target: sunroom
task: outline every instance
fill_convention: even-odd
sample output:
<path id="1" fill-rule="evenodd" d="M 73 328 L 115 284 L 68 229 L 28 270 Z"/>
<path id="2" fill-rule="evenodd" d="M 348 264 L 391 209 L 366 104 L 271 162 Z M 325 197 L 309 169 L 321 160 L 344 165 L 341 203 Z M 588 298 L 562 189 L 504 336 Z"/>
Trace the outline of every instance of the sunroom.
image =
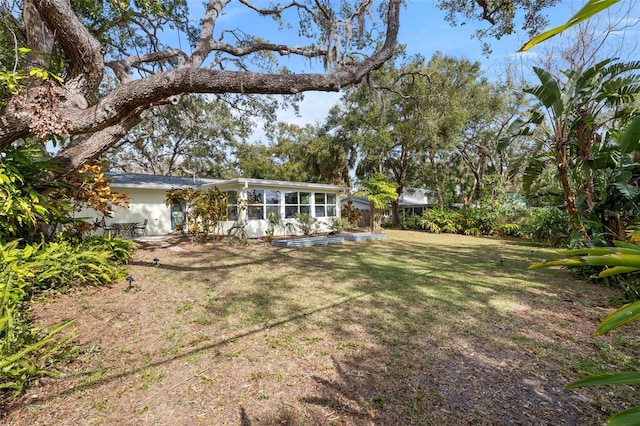
<path id="1" fill-rule="evenodd" d="M 151 236 L 168 234 L 176 231 L 185 223 L 188 212 L 184 205 L 178 204 L 166 206 L 167 191 L 175 189 L 194 188 L 200 190 L 216 187 L 227 195 L 228 209 L 228 219 L 222 226 L 222 233 L 241 223 L 249 238 L 265 237 L 269 224 L 268 218 L 276 216 L 280 223 L 273 228 L 275 236 L 300 232 L 296 225 L 296 214 L 307 214 L 316 219 L 317 232 L 327 231 L 332 220 L 340 216 L 341 197 L 348 191 L 346 187 L 334 185 L 244 178 L 222 180 L 123 173 L 107 173 L 113 181 L 111 186 L 114 191 L 130 195 L 129 208 L 116 207 L 112 216 L 105 219 L 106 224 L 145 224 L 145 234 Z M 79 212 L 79 216 L 91 221 L 104 219 L 93 210 Z"/>

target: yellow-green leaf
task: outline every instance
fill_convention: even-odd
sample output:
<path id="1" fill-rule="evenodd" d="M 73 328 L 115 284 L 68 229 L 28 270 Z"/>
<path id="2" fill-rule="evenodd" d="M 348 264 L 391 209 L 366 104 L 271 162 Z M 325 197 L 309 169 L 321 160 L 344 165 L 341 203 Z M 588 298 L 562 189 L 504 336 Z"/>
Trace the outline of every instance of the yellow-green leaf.
<path id="1" fill-rule="evenodd" d="M 640 301 L 637 301 L 616 311 L 601 321 L 596 331 L 591 334 L 595 335 L 601 335 L 621 326 L 640 317 Z"/>
<path id="2" fill-rule="evenodd" d="M 579 258 L 564 258 L 560 259 L 555 259 L 546 261 L 542 263 L 538 263 L 530 265 L 528 269 L 533 269 L 542 267 L 557 266 L 577 266 L 584 265 L 584 262 Z"/>
<path id="3" fill-rule="evenodd" d="M 561 33 L 567 29 L 578 24 L 583 21 L 591 17 L 601 11 L 617 3 L 620 0 L 589 0 L 577 13 L 564 24 L 538 35 L 525 44 L 519 51 L 525 51 L 538 44 L 552 37 Z"/>
<path id="4" fill-rule="evenodd" d="M 640 372 L 614 372 L 612 373 L 605 373 L 589 376 L 569 384 L 565 386 L 565 389 L 573 389 L 581 387 L 587 387 L 605 385 L 635 384 L 640 384 Z"/>
<path id="5" fill-rule="evenodd" d="M 607 426 L 634 426 L 640 424 L 640 407 L 633 407 L 633 408 L 626 410 L 616 414 L 607 420 Z"/>

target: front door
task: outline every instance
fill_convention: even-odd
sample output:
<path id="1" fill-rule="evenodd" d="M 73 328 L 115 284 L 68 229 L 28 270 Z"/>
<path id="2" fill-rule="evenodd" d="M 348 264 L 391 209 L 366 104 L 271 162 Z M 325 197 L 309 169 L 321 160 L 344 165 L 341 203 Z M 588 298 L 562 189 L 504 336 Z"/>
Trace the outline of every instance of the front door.
<path id="1" fill-rule="evenodd" d="M 185 229 L 185 221 L 186 217 L 185 210 L 186 206 L 182 203 L 174 203 L 171 208 L 171 230 L 174 231 L 178 230 L 181 231 Z"/>

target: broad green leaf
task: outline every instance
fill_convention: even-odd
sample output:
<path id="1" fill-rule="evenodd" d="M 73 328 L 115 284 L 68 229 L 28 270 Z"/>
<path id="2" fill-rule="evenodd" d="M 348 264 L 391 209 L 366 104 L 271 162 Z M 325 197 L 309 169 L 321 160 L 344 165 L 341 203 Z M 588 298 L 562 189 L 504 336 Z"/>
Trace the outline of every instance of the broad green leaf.
<path id="1" fill-rule="evenodd" d="M 587 255 L 596 256 L 601 256 L 609 254 L 625 253 L 626 254 L 635 254 L 640 255 L 640 251 L 622 247 L 592 247 L 588 248 L 577 249 L 563 250 L 558 250 L 557 252 L 560 256 L 571 257 L 583 256 Z"/>
<path id="2" fill-rule="evenodd" d="M 625 273 L 629 273 L 638 271 L 640 268 L 632 267 L 618 266 L 614 266 L 616 267 L 609 268 L 604 270 L 598 274 L 598 278 L 603 278 L 618 275 Z"/>
<path id="3" fill-rule="evenodd" d="M 596 331 L 592 333 L 595 336 L 604 334 L 640 317 L 640 300 L 633 303 L 616 311 L 601 321 Z"/>
<path id="4" fill-rule="evenodd" d="M 633 407 L 633 408 L 623 411 L 614 415 L 607 420 L 607 426 L 635 426 L 640 424 L 640 407 Z"/>
<path id="5" fill-rule="evenodd" d="M 625 131 L 622 135 L 619 141 L 620 150 L 622 154 L 627 154 L 632 152 L 638 150 L 638 144 L 640 140 L 640 116 L 636 116 L 630 123 Z"/>
<path id="6" fill-rule="evenodd" d="M 555 266 L 577 266 L 584 265 L 584 262 L 579 258 L 564 258 L 560 259 L 549 260 L 541 263 L 531 264 L 528 269 L 534 269 L 542 267 Z"/>
<path id="7" fill-rule="evenodd" d="M 561 33 L 567 29 L 578 24 L 605 9 L 610 7 L 620 0 L 589 0 L 577 13 L 564 24 L 540 34 L 532 39 L 523 46 L 519 51 L 525 51 L 538 44 L 552 37 Z"/>
<path id="8" fill-rule="evenodd" d="M 630 249 L 637 250 L 639 255 L 640 255 L 640 246 L 629 243 L 623 241 L 617 240 L 616 240 L 612 243 L 617 247 L 618 247 Z"/>
<path id="9" fill-rule="evenodd" d="M 605 385 L 635 384 L 640 384 L 640 372 L 614 372 L 612 373 L 605 373 L 589 376 L 569 384 L 565 386 L 565 389 L 573 389 L 581 387 L 587 387 Z"/>
<path id="10" fill-rule="evenodd" d="M 637 187 L 633 185 L 620 182 L 616 182 L 613 184 L 618 190 L 626 199 L 631 200 L 635 199 L 640 193 L 640 191 Z"/>
<path id="11" fill-rule="evenodd" d="M 601 256 L 585 256 L 581 258 L 584 263 L 588 265 L 601 266 L 617 266 L 632 267 L 640 269 L 640 256 L 636 254 L 631 255 L 627 254 L 617 253 L 615 254 L 609 254 Z"/>

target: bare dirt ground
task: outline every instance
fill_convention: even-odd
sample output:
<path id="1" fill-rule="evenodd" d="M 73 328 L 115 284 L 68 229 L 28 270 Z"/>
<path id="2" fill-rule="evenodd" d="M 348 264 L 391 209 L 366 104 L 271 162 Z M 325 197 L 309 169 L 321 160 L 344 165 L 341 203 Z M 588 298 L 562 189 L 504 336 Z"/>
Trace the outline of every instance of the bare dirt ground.
<path id="1" fill-rule="evenodd" d="M 135 286 L 129 291 L 125 280 L 106 288 L 85 289 L 33 302 L 33 317 L 36 324 L 52 324 L 74 317 L 76 355 L 61 367 L 62 377 L 43 379 L 10 405 L 0 423 L 7 426 L 48 425 L 429 425 L 508 425 L 597 425 L 614 412 L 630 407 L 638 393 L 630 387 L 565 391 L 562 386 L 582 376 L 574 365 L 602 361 L 605 369 L 637 360 L 637 327 L 595 340 L 590 334 L 599 320 L 613 310 L 605 304 L 612 290 L 579 282 L 562 271 L 525 272 L 529 247 L 503 247 L 501 242 L 469 238 L 452 251 L 437 237 L 396 233 L 387 241 L 302 249 L 278 249 L 260 242 L 241 247 L 220 242 L 196 246 L 182 239 L 142 242 L 129 269 Z M 499 250 L 515 266 L 507 273 L 475 261 L 479 254 Z M 392 263 L 375 263 L 386 255 L 416 259 L 393 270 Z M 433 271 L 440 262 L 455 265 L 440 275 Z M 461 270 L 480 278 L 470 285 Z"/>

